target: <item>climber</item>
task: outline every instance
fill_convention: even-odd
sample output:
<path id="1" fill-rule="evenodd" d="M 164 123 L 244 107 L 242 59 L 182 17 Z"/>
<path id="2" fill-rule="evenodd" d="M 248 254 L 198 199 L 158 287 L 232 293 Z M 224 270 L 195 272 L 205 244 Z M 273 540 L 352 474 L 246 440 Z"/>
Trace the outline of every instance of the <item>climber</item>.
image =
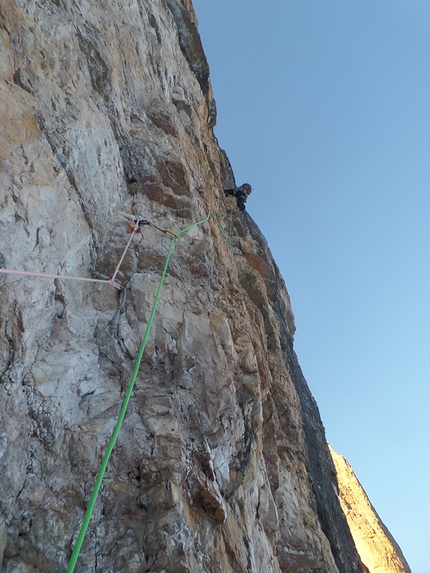
<path id="1" fill-rule="evenodd" d="M 246 183 L 238 187 L 235 187 L 231 189 L 224 190 L 225 195 L 234 195 L 237 199 L 237 206 L 242 213 L 245 209 L 245 203 L 252 190 L 251 185 Z"/>

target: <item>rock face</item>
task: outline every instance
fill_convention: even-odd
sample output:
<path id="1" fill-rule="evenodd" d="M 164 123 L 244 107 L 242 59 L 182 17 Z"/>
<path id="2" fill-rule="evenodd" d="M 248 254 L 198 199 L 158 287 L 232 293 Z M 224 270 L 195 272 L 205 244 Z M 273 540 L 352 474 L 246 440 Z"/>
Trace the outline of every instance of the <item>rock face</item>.
<path id="1" fill-rule="evenodd" d="M 362 561 L 369 573 L 412 573 L 400 548 L 379 517 L 346 459 L 334 451 L 330 445 L 330 451 L 337 471 L 339 490 L 339 496 L 343 510 L 347 518 L 350 529 Z"/>
<path id="2" fill-rule="evenodd" d="M 116 279 L 125 287 L 121 293 L 106 284 L 0 274 L 0 569 L 6 573 L 57 573 L 67 567 L 102 458 L 116 421 L 152 309 L 171 238 L 159 229 L 175 233 L 205 219 L 210 211 L 217 215 L 181 234 L 176 240 L 129 407 L 107 470 L 76 568 L 78 572 L 261 573 L 356 573 L 364 571 L 335 491 L 336 477 L 319 414 L 293 351 L 294 318 L 286 288 L 264 238 L 247 213 L 242 215 L 224 196 L 222 189 L 235 184 L 231 169 L 212 132 L 216 115 L 206 62 L 190 0 L 3 0 L 0 5 L 0 267 L 105 280 L 110 279 L 127 243 L 127 214 L 143 217 L 157 226 L 144 225 L 134 237 Z"/>

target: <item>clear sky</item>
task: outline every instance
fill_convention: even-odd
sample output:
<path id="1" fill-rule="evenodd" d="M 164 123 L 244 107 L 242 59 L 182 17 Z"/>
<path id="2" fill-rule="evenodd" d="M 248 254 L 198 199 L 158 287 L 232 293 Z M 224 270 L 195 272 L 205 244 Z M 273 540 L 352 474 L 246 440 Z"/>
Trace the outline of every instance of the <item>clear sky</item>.
<path id="1" fill-rule="evenodd" d="M 231 160 L 238 184 L 249 181 L 254 189 L 246 207 L 264 233 L 288 287 L 297 325 L 295 348 L 306 378 L 320 408 L 327 435 L 335 450 L 348 459 L 375 507 L 401 547 L 414 573 L 429 573 L 430 506 L 429 485 L 430 461 L 430 234 L 430 1 L 412 0 L 193 0 L 203 44 L 211 68 L 211 78 L 218 109 L 216 136 Z"/>

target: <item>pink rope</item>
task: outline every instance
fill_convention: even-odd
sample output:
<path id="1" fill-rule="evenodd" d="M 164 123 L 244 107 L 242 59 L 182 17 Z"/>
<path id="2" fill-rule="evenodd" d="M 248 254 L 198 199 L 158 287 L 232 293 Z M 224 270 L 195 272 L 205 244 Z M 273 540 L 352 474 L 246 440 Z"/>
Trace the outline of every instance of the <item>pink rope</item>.
<path id="1" fill-rule="evenodd" d="M 0 268 L 0 273 L 28 276 L 51 278 L 55 278 L 67 280 L 71 280 L 91 282 L 106 284 L 112 286 L 118 290 L 122 289 L 121 285 L 115 282 L 115 278 L 118 273 L 125 256 L 128 250 L 134 235 L 139 228 L 139 220 L 137 220 L 132 232 L 129 240 L 111 279 L 107 280 L 79 277 L 42 273 L 26 271 L 14 270 Z"/>
<path id="2" fill-rule="evenodd" d="M 114 280 L 118 272 L 128 249 L 131 243 L 133 237 L 136 232 L 139 228 L 139 220 L 137 220 L 132 232 L 130 238 L 122 255 L 113 275 L 109 282 L 113 287 L 115 285 Z"/>
<path id="3" fill-rule="evenodd" d="M 119 284 L 112 281 L 112 279 L 108 280 L 94 279 L 81 277 L 77 277 L 66 275 L 61 275 L 42 273 L 33 272 L 27 271 L 13 270 L 0 268 L 0 273 L 29 276 L 51 278 L 55 278 L 67 280 L 71 280 L 93 282 L 107 284 L 119 290 L 122 288 Z"/>

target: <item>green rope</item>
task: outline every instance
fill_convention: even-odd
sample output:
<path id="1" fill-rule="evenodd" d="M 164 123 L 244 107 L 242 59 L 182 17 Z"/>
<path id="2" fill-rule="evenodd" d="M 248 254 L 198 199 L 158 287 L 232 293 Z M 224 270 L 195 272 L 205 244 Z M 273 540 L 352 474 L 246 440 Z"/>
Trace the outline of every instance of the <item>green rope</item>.
<path id="1" fill-rule="evenodd" d="M 209 211 L 207 217 L 204 219 L 200 221 L 196 222 L 181 230 L 177 235 L 178 237 L 182 234 L 186 232 L 192 228 L 201 224 L 206 223 L 209 219 L 211 215 L 213 215 L 211 211 Z"/>
<path id="2" fill-rule="evenodd" d="M 134 370 L 122 405 L 118 419 L 101 464 L 86 512 L 67 568 L 66 573 L 73 573 L 92 515 L 110 457 L 116 442 L 122 425 L 135 383 L 142 359 L 156 311 L 174 244 L 177 238 L 184 233 L 196 226 L 207 222 L 211 216 L 215 219 L 225 238 L 230 243 L 229 239 L 222 228 L 217 218 L 213 212 L 209 211 L 207 217 L 200 221 L 194 223 L 183 229 L 175 236 L 171 240 L 152 310 L 135 364 Z"/>
<path id="3" fill-rule="evenodd" d="M 231 201 L 230 208 L 230 221 L 229 238 L 229 244 L 231 244 L 232 238 L 233 219 L 233 205 Z"/>
<path id="4" fill-rule="evenodd" d="M 230 237 L 228 236 L 223 228 L 220 223 L 218 219 L 214 213 L 210 211 L 208 216 L 212 216 L 216 222 L 224 237 L 228 244 L 231 245 L 231 229 L 230 232 Z"/>
<path id="5" fill-rule="evenodd" d="M 173 237 L 170 244 L 164 267 L 156 295 L 151 314 L 137 358 L 134 370 L 131 379 L 118 419 L 98 473 L 94 488 L 89 502 L 77 540 L 68 565 L 66 573 L 72 573 L 75 567 L 94 508 L 106 469 L 121 428 L 131 396 L 146 345 L 154 318 L 170 258 L 174 243 L 176 239 Z"/>

